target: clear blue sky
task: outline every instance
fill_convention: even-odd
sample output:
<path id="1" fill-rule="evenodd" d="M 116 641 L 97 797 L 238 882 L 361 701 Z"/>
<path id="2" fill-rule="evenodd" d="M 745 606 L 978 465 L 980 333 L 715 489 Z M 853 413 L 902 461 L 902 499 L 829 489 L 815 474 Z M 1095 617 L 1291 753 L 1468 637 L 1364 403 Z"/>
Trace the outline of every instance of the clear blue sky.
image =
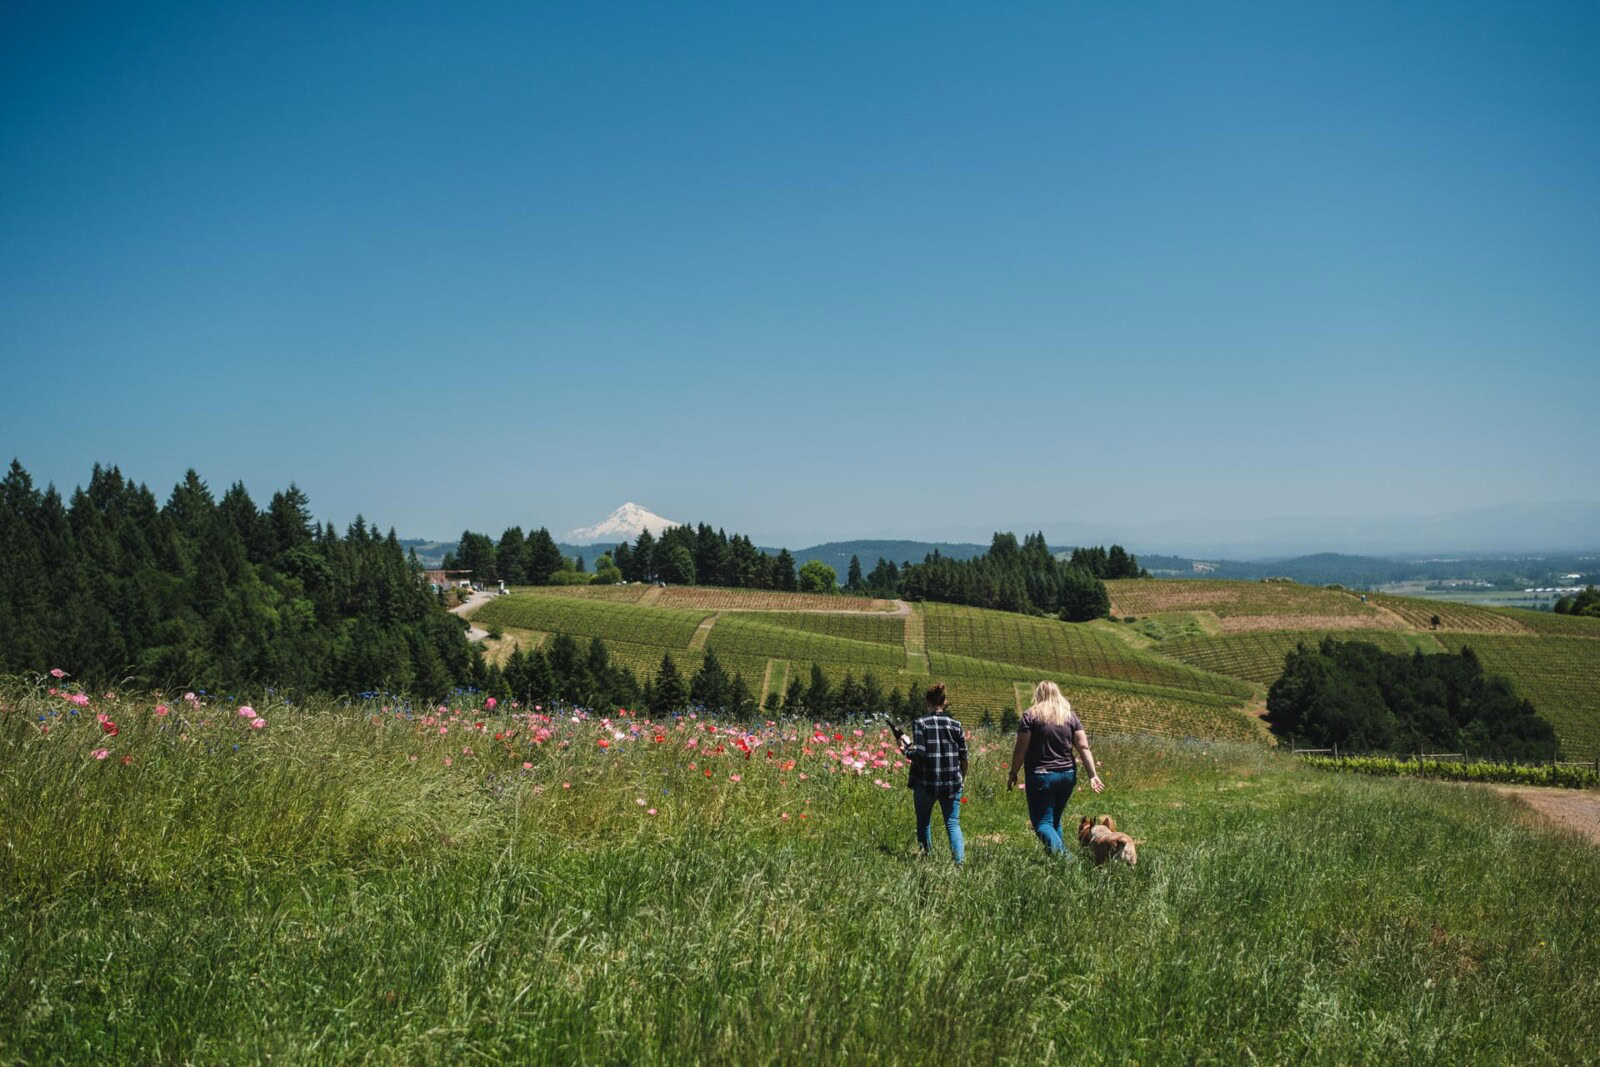
<path id="1" fill-rule="evenodd" d="M 417 5 L 70 4 L 51 0 L 0 8 L 0 366 L 7 395 L 0 450 L 65 489 L 107 461 L 164 495 L 191 464 L 218 490 L 241 478 L 260 502 L 294 479 L 320 515 L 344 523 L 357 511 L 412 536 L 593 523 L 624 500 L 795 544 L 826 535 L 917 534 L 939 527 L 1313 514 L 1425 513 L 1509 502 L 1600 499 L 1600 5 L 1500 3 L 593 4 Z"/>

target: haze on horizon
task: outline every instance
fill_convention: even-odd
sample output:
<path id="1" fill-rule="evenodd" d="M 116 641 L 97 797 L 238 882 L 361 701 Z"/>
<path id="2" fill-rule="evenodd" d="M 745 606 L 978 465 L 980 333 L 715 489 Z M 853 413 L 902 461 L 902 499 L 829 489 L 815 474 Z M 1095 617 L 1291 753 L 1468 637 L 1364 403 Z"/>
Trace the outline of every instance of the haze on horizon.
<path id="1" fill-rule="evenodd" d="M 1432 516 L 1507 505 L 1600 501 L 1600 188 L 1600 7 L 1501 3 L 1471 6 L 1354 4 L 1314 12 L 1264 4 L 1019 4 L 997 10 L 842 3 L 808 8 L 498 5 L 457 14 L 410 4 L 147 12 L 116 6 L 13 5 L 0 15 L 0 362 L 8 399 L 0 456 L 69 491 L 103 461 L 164 495 L 191 465 L 218 491 L 241 479 L 260 502 L 294 480 L 335 523 L 361 514 L 408 537 L 594 524 L 627 499 L 675 520 L 712 522 L 771 542 L 1033 526 L 1204 529 L 1282 516 Z"/>

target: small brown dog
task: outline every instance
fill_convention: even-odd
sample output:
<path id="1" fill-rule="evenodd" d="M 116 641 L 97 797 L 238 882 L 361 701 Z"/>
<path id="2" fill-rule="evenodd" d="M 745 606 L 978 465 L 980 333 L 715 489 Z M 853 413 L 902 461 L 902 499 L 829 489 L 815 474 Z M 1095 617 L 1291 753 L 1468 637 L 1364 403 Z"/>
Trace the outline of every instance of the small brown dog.
<path id="1" fill-rule="evenodd" d="M 1078 836 L 1081 847 L 1091 851 L 1095 864 L 1099 866 L 1111 859 L 1119 860 L 1130 866 L 1136 865 L 1138 860 L 1135 842 L 1129 835 L 1117 831 L 1114 819 L 1106 814 L 1093 818 L 1085 815 L 1080 822 Z"/>

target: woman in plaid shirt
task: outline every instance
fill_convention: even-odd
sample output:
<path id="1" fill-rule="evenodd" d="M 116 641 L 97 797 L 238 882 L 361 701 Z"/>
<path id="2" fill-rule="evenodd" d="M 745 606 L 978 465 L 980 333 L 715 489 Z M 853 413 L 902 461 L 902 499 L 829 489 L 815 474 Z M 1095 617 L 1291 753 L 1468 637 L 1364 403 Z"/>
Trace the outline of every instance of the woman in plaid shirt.
<path id="1" fill-rule="evenodd" d="M 945 684 L 939 683 L 926 691 L 924 713 L 914 721 L 911 741 L 902 744 L 902 750 L 910 761 L 908 787 L 912 789 L 917 823 L 917 838 L 925 855 L 932 852 L 931 812 L 936 800 L 941 808 L 955 863 L 960 866 L 964 861 L 964 841 L 960 825 L 960 803 L 968 762 L 967 744 L 961 723 L 947 714 Z"/>

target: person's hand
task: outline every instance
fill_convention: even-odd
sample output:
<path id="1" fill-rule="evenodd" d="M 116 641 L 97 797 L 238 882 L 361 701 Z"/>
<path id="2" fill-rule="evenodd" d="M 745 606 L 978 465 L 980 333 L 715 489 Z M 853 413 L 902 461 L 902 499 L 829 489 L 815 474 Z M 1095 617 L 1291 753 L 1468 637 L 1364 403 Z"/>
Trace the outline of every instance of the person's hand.
<path id="1" fill-rule="evenodd" d="M 1098 774 L 1092 776 L 1089 783 L 1093 791 L 1098 794 L 1104 791 L 1104 784 Z"/>
<path id="2" fill-rule="evenodd" d="M 1008 791 L 1014 790 L 1017 786 L 1017 774 L 1013 771 L 1009 778 L 1007 787 Z"/>

